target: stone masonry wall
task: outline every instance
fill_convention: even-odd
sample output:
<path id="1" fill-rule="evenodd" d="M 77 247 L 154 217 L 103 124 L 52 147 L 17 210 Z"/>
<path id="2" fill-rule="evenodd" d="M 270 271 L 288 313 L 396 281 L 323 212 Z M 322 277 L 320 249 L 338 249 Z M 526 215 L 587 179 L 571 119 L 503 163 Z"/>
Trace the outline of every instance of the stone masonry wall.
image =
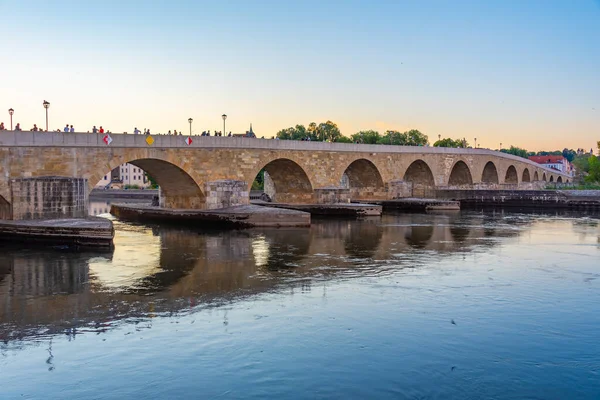
<path id="1" fill-rule="evenodd" d="M 71 218 L 80 218 L 88 216 L 88 195 L 87 180 L 80 178 L 50 177 L 37 177 L 35 178 L 26 178 L 14 179 L 10 181 L 12 212 L 12 219 L 16 220 L 37 219 Z"/>
<path id="2" fill-rule="evenodd" d="M 350 203 L 351 200 L 350 195 L 350 190 L 342 188 L 323 188 L 321 189 L 315 189 L 315 199 L 318 204 L 329 204 L 346 203 Z"/>
<path id="3" fill-rule="evenodd" d="M 249 204 L 249 194 L 248 185 L 246 182 L 233 180 L 220 180 L 206 183 L 205 187 L 206 201 L 206 209 L 217 209 Z"/>

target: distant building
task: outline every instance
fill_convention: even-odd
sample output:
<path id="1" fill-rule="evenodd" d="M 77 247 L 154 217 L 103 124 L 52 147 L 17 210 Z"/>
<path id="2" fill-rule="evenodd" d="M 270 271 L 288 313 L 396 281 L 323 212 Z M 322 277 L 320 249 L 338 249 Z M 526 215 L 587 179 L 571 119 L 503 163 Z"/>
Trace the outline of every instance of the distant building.
<path id="1" fill-rule="evenodd" d="M 151 183 L 146 174 L 142 169 L 134 165 L 127 163 L 125 163 L 114 169 L 108 174 L 103 176 L 103 178 L 96 184 L 95 188 L 107 188 L 111 185 L 126 187 L 124 186 L 137 186 L 141 188 L 147 188 L 151 186 Z"/>
<path id="2" fill-rule="evenodd" d="M 548 155 L 546 156 L 528 156 L 529 160 L 545 166 L 545 167 L 553 169 L 569 175 L 573 175 L 573 166 L 565 157 L 557 155 Z"/>
<path id="3" fill-rule="evenodd" d="M 256 134 L 253 131 L 252 125 L 250 122 L 250 129 L 244 133 L 243 134 L 235 133 L 237 134 L 232 134 L 232 136 L 237 137 L 245 137 L 256 138 Z"/>

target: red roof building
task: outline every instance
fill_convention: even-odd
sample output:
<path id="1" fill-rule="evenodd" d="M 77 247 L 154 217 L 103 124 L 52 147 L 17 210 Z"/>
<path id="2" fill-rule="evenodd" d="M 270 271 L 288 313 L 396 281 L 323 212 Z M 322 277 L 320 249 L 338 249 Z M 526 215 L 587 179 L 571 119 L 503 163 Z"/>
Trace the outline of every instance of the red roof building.
<path id="1" fill-rule="evenodd" d="M 551 168 L 566 174 L 572 175 L 572 165 L 566 158 L 561 155 L 549 155 L 545 156 L 529 156 L 528 159 L 539 164 L 543 165 L 548 168 Z"/>

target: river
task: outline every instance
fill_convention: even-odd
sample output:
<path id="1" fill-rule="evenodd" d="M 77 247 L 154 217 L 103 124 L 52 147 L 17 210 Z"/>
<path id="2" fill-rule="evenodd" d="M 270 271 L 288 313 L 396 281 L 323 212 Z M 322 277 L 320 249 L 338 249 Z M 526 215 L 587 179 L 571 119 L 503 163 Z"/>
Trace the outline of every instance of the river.
<path id="1" fill-rule="evenodd" d="M 408 214 L 361 220 L 316 220 L 311 228 L 208 231 L 131 224 L 115 221 L 115 249 L 109 252 L 76 252 L 63 248 L 26 248 L 0 244 L 0 398 L 5 399 L 106 399 L 287 398 L 538 399 L 600 399 L 600 220 L 595 216 L 472 211 L 452 214 Z"/>

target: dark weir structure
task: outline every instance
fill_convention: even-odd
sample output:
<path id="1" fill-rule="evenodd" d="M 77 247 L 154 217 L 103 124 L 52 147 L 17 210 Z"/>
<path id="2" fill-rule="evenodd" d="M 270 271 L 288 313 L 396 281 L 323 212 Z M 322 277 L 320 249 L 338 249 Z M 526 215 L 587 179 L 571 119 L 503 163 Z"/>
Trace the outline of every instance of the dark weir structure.
<path id="1" fill-rule="evenodd" d="M 157 136 L 110 134 L 21 132 L 3 131 L 0 136 L 0 216 L 4 219 L 53 218 L 57 216 L 68 217 L 85 212 L 85 198 L 101 177 L 123 163 L 130 163 L 146 171 L 160 186 L 160 207 L 173 210 L 213 210 L 249 205 L 249 187 L 261 170 L 266 171 L 273 184 L 275 202 L 304 205 L 309 204 L 347 204 L 352 201 L 387 200 L 408 197 L 429 197 L 438 190 L 451 188 L 496 190 L 509 188 L 513 190 L 532 190 L 542 188 L 547 182 L 570 183 L 569 176 L 519 157 L 484 149 L 462 149 L 271 140 L 240 137 L 191 137 L 191 143 L 183 136 Z M 23 185 L 33 188 L 47 187 L 47 179 L 61 179 L 64 185 L 58 202 L 55 190 L 38 190 L 36 195 L 23 195 Z"/>

